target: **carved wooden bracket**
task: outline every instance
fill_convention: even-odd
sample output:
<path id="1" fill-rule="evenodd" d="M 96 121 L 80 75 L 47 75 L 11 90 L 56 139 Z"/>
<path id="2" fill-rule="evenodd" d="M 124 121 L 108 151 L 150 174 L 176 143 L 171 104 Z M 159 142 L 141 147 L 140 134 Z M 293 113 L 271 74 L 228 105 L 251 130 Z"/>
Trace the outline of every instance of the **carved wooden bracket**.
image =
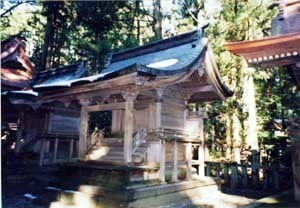
<path id="1" fill-rule="evenodd" d="M 91 104 L 92 102 L 93 101 L 89 98 L 81 97 L 77 100 L 79 100 L 80 105 L 85 106 L 87 106 Z"/>
<path id="2" fill-rule="evenodd" d="M 124 92 L 123 91 L 122 95 L 125 100 L 135 100 L 139 93 L 138 92 L 138 91 L 133 90 L 129 90 Z"/>

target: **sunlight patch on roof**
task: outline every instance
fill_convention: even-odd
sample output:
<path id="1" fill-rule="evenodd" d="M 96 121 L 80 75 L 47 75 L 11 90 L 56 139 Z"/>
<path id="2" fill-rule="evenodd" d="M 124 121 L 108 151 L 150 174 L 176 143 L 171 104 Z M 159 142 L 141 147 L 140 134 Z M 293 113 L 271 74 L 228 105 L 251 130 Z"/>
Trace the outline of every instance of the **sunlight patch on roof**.
<path id="1" fill-rule="evenodd" d="M 178 62 L 178 59 L 171 58 L 173 59 L 169 59 L 157 62 L 152 63 L 147 65 L 147 67 L 154 68 L 163 68 L 168 67 L 174 65 Z"/>

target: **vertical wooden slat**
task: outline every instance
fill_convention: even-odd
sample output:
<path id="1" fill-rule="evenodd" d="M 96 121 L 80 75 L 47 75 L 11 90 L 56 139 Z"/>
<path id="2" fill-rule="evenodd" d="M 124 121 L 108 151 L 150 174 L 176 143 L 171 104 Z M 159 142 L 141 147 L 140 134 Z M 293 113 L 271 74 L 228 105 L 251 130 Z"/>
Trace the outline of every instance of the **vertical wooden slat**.
<path id="1" fill-rule="evenodd" d="M 40 156 L 39 165 L 42 166 L 43 166 L 44 161 L 44 157 L 45 143 L 45 139 L 42 139 L 41 143 Z"/>
<path id="2" fill-rule="evenodd" d="M 178 144 L 176 140 L 174 140 L 173 145 L 173 164 L 172 179 L 173 182 L 177 182 L 178 180 Z"/>
<path id="3" fill-rule="evenodd" d="M 165 163 L 166 147 L 165 140 L 163 139 L 161 139 L 161 145 L 160 143 L 161 148 L 161 152 L 160 165 L 159 177 L 161 182 L 164 183 L 165 181 Z"/>
<path id="4" fill-rule="evenodd" d="M 58 145 L 59 141 L 58 138 L 55 138 L 54 149 L 53 157 L 52 162 L 55 164 L 57 160 L 57 155 Z"/>

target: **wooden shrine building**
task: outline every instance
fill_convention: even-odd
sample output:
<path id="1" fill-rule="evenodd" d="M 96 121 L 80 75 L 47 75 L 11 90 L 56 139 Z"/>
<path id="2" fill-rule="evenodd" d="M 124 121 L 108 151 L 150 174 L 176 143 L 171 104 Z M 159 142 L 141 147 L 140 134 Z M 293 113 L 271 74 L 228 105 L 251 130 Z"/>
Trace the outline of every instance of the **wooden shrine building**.
<path id="1" fill-rule="evenodd" d="M 195 159 L 192 155 L 192 146 L 198 147 L 199 156 L 195 164 L 200 165 L 199 174 L 204 176 L 204 151 L 203 116 L 201 112 L 189 112 L 186 105 L 191 102 L 207 102 L 215 100 L 223 100 L 233 94 L 221 81 L 208 40 L 200 35 L 199 31 L 194 31 L 166 39 L 157 41 L 138 47 L 112 54 L 106 66 L 100 74 L 85 77 L 84 65 L 78 64 L 38 73 L 32 85 L 32 91 L 15 91 L 8 94 L 10 102 L 17 105 L 30 105 L 39 114 L 32 118 L 32 122 L 40 125 L 32 126 L 31 134 L 36 139 L 35 148 L 40 154 L 40 164 L 61 162 L 61 155 L 67 155 L 67 161 L 72 161 L 77 156 L 81 162 L 97 164 L 110 164 L 134 167 L 151 165 L 158 168 L 157 172 L 142 177 L 146 180 L 155 178 L 165 181 L 166 171 L 170 166 L 172 170 L 172 180 L 176 182 L 180 174 L 178 171 L 181 166 L 186 166 L 187 177 L 192 174 L 192 163 Z M 110 117 L 108 124 L 102 125 L 101 122 L 93 126 L 91 122 L 95 117 L 95 112 L 103 112 Z M 65 151 L 60 153 L 60 145 L 65 147 Z"/>
<path id="2" fill-rule="evenodd" d="M 279 2 L 279 14 L 273 19 L 271 28 L 272 36 L 265 38 L 256 40 L 248 41 L 234 42 L 226 44 L 225 48 L 233 53 L 242 57 L 245 62 L 244 70 L 248 75 L 250 84 L 253 85 L 253 81 L 252 74 L 255 70 L 251 70 L 251 67 L 256 67 L 260 69 L 271 67 L 280 67 L 284 70 L 288 70 L 288 71 L 294 79 L 296 85 L 300 86 L 300 0 L 283 0 Z M 295 186 L 295 198 L 300 201 L 300 180 L 299 176 L 300 164 L 300 144 L 298 140 L 295 145 L 294 158 L 293 166 Z M 254 91 L 251 95 L 251 98 L 247 98 L 254 101 Z M 248 115 L 255 120 L 255 110 L 253 115 Z M 257 136 L 252 133 L 256 130 L 250 129 L 254 138 Z M 253 103 L 254 109 L 255 107 L 255 103 Z"/>

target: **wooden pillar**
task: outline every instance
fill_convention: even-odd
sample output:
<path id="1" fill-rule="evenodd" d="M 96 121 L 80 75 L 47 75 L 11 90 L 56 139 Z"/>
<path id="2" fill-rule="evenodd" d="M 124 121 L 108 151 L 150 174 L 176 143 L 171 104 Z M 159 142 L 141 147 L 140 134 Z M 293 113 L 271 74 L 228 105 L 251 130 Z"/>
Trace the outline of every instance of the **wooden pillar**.
<path id="1" fill-rule="evenodd" d="M 86 107 L 88 106 L 89 102 L 89 101 L 85 99 L 81 99 L 83 100 L 80 100 L 81 107 L 80 120 L 80 129 L 79 142 L 79 146 L 78 151 L 79 151 L 78 155 L 80 159 L 84 159 L 87 149 L 87 142 L 88 132 L 89 124 L 88 126 L 89 120 L 89 115 Z"/>
<path id="2" fill-rule="evenodd" d="M 155 123 L 156 125 L 155 124 L 156 129 L 162 128 L 161 127 L 161 117 L 162 101 L 163 101 L 162 98 L 163 93 L 164 89 L 163 88 L 160 88 L 156 89 L 157 94 L 156 105 L 156 113 L 155 115 L 156 119 Z"/>
<path id="3" fill-rule="evenodd" d="M 160 140 L 161 144 L 160 142 L 161 152 L 160 165 L 159 176 L 160 180 L 163 184 L 165 181 L 165 161 L 166 147 L 165 140 L 163 139 Z"/>
<path id="4" fill-rule="evenodd" d="M 173 182 L 177 182 L 178 180 L 178 144 L 176 140 L 174 140 L 173 143 L 173 164 L 172 179 Z"/>
<path id="5" fill-rule="evenodd" d="M 187 171 L 187 178 L 188 180 L 192 178 L 192 144 L 189 142 L 186 146 L 186 155 Z"/>
<path id="6" fill-rule="evenodd" d="M 54 147 L 54 151 L 52 161 L 54 164 L 57 162 L 57 157 L 58 145 L 59 141 L 58 138 L 55 138 Z"/>
<path id="7" fill-rule="evenodd" d="M 205 148 L 204 131 L 204 126 L 203 113 L 201 108 L 199 108 L 199 130 L 200 142 L 201 142 L 198 149 L 198 156 L 199 164 L 198 175 L 201 177 L 205 177 Z"/>
<path id="8" fill-rule="evenodd" d="M 74 141 L 75 140 L 71 139 L 69 145 L 69 155 L 68 160 L 71 161 L 72 160 L 73 150 L 74 145 Z"/>
<path id="9" fill-rule="evenodd" d="M 132 162 L 132 143 L 134 127 L 134 101 L 137 95 L 137 93 L 135 92 L 126 92 L 124 95 L 125 101 L 126 99 L 125 106 L 125 116 L 124 143 L 124 162 L 128 164 Z"/>

